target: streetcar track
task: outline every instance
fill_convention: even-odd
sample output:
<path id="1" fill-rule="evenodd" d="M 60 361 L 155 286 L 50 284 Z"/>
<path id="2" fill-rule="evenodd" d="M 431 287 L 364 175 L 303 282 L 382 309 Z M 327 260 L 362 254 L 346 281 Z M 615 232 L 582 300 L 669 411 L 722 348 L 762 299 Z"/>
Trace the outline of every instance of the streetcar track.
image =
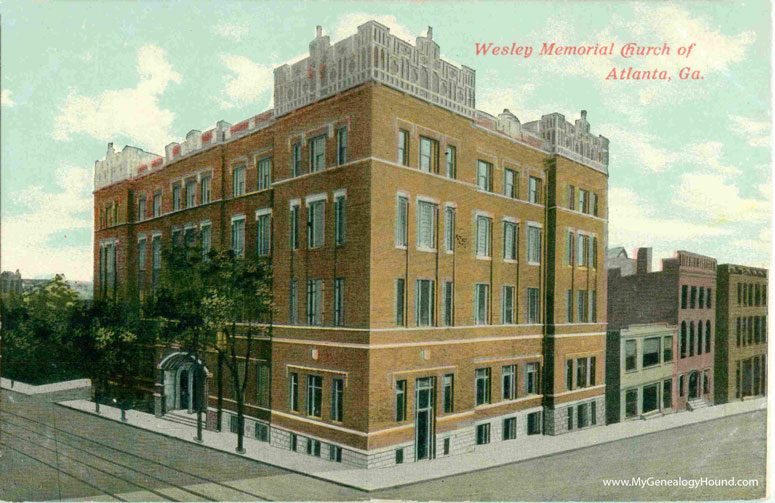
<path id="1" fill-rule="evenodd" d="M 76 438 L 82 441 L 88 442 L 109 450 L 158 466 L 186 475 L 204 482 L 213 484 L 226 489 L 247 495 L 253 498 L 264 501 L 271 501 L 273 500 L 260 495 L 219 481 L 195 474 L 186 470 L 170 466 L 154 460 L 107 444 L 67 430 L 62 428 L 55 427 L 47 423 L 33 419 L 27 416 L 8 411 L 4 409 L 0 409 L 0 413 L 17 417 L 23 420 L 43 426 L 58 431 Z M 42 432 L 19 426 L 40 435 L 53 440 L 52 436 L 46 435 Z M 16 425 L 14 423 L 9 423 L 6 419 L 5 423 Z M 151 430 L 146 433 L 155 434 Z"/>
<path id="2" fill-rule="evenodd" d="M 48 467 L 58 472 L 74 479 L 96 490 L 101 494 L 107 495 L 120 501 L 128 501 L 83 479 L 79 477 L 46 462 L 21 450 L 11 446 L 4 441 L 0 441 L 0 445 L 1 445 L 26 457 L 31 459 L 36 462 Z"/>
<path id="3" fill-rule="evenodd" d="M 75 462 L 83 465 L 91 469 L 127 483 L 131 485 L 152 493 L 169 501 L 181 501 L 164 494 L 123 477 L 102 469 L 94 465 L 62 453 L 58 453 L 58 456 L 62 458 L 70 459 Z M 54 453 L 57 453 L 54 449 L 47 447 L 15 434 L 5 431 L 4 434 L 13 437 L 15 437 L 28 444 L 33 445 L 41 449 Z"/>
<path id="4" fill-rule="evenodd" d="M 47 435 L 43 435 L 40 433 L 12 422 L 5 421 L 4 424 L 25 430 L 43 437 L 51 439 L 61 445 L 74 450 L 86 453 L 88 455 L 126 470 L 158 481 L 168 486 L 176 488 L 202 498 L 209 501 L 215 501 L 206 495 L 169 481 L 163 479 L 154 475 L 146 473 L 128 465 L 112 460 L 71 444 Z M 20 438 L 32 444 L 48 450 L 50 449 L 32 440 L 6 431 L 10 435 Z M 153 489 L 146 488 L 128 480 L 124 480 L 130 483 L 154 493 Z M 77 462 L 83 462 L 71 456 L 68 456 L 60 453 L 63 457 L 67 457 L 73 459 Z"/>

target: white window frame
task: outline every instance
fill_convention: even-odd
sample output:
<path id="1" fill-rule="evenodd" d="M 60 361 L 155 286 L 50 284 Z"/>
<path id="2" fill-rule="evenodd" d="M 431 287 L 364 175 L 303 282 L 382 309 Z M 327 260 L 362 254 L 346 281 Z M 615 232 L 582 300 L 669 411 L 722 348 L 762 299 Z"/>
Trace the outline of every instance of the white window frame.
<path id="1" fill-rule="evenodd" d="M 232 216 L 230 229 L 231 233 L 231 250 L 235 252 L 235 256 L 244 257 L 245 251 L 245 218 L 244 213 L 240 215 Z M 239 222 L 241 223 L 241 242 L 237 243 L 235 237 L 235 224 Z M 238 243 L 239 245 L 239 250 L 237 248 Z"/>
<path id="2" fill-rule="evenodd" d="M 256 161 L 257 183 L 257 190 L 264 190 L 270 188 L 272 184 L 271 177 L 271 170 L 272 164 L 271 157 L 267 157 L 257 158 Z"/>
<path id="3" fill-rule="evenodd" d="M 325 160 L 325 152 L 326 134 L 321 134 L 309 139 L 308 143 L 309 153 L 309 172 L 312 173 L 322 171 L 326 169 Z"/>
<path id="4" fill-rule="evenodd" d="M 502 285 L 501 294 L 501 324 L 515 324 L 515 287 L 511 285 Z M 507 303 L 508 297 L 507 292 L 510 292 L 511 299 Z M 510 313 L 510 317 L 506 315 Z"/>
<path id="5" fill-rule="evenodd" d="M 408 245 L 408 225 L 409 203 L 410 200 L 408 194 L 398 193 L 396 197 L 395 238 L 396 248 L 406 248 Z"/>
<path id="6" fill-rule="evenodd" d="M 538 224 L 531 222 L 527 224 L 527 261 L 528 265 L 541 265 L 542 238 L 542 227 Z M 535 237 L 534 232 L 537 232 L 538 238 L 537 249 L 534 241 Z"/>
<path id="7" fill-rule="evenodd" d="M 477 212 L 475 215 L 475 252 L 477 258 L 491 258 L 491 239 L 492 219 L 490 215 L 485 213 Z"/>
<path id="8" fill-rule="evenodd" d="M 477 187 L 481 190 L 491 192 L 492 183 L 492 179 L 493 163 L 479 159 L 477 162 Z"/>
<path id="9" fill-rule="evenodd" d="M 245 165 L 240 165 L 234 167 L 232 171 L 232 197 L 237 197 L 245 194 L 246 190 L 245 183 L 246 178 L 245 174 L 246 170 Z"/>
<path id="10" fill-rule="evenodd" d="M 444 212 L 445 218 L 445 233 L 444 244 L 445 253 L 454 253 L 455 243 L 455 229 L 456 207 L 451 204 L 445 204 Z"/>
<path id="11" fill-rule="evenodd" d="M 474 325 L 486 325 L 490 324 L 490 305 L 489 293 L 490 285 L 486 283 L 474 283 Z M 482 300 L 484 309 L 483 318 L 482 317 L 481 308 Z"/>
<path id="12" fill-rule="evenodd" d="M 417 249 L 421 251 L 436 251 L 436 213 L 438 209 L 438 204 L 434 201 L 426 199 L 418 198 L 416 214 L 417 214 Z M 427 230 L 423 227 L 424 223 L 422 219 L 429 218 L 427 225 Z"/>
<path id="13" fill-rule="evenodd" d="M 271 208 L 264 208 L 262 209 L 256 210 L 255 215 L 257 226 L 257 231 L 256 235 L 257 239 L 257 256 L 267 256 L 271 255 L 272 234 L 272 212 Z"/>
<path id="14" fill-rule="evenodd" d="M 517 239 L 519 226 L 517 222 L 513 220 L 504 218 L 503 223 L 503 257 L 504 261 L 512 263 L 517 262 Z M 508 234 L 509 236 L 508 230 L 512 228 L 511 239 L 511 243 L 509 243 Z"/>
<path id="15" fill-rule="evenodd" d="M 419 278 L 415 282 L 415 325 L 419 327 L 424 326 L 435 326 L 435 280 L 431 279 Z M 427 322 L 423 321 L 422 311 L 427 308 L 428 314 Z M 427 289 L 425 298 L 423 298 L 423 289 Z M 423 306 L 423 300 L 427 301 L 428 306 Z"/>

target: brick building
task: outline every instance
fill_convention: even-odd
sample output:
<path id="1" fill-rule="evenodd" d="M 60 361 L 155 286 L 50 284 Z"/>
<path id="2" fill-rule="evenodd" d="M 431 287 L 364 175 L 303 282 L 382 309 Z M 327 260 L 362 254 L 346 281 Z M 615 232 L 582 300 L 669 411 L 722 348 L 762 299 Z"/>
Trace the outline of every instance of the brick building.
<path id="1" fill-rule="evenodd" d="M 766 390 L 767 346 L 767 304 L 768 270 L 732 264 L 722 264 L 718 268 L 716 307 L 715 376 L 714 392 L 717 403 L 726 403 L 747 397 L 764 395 Z"/>
<path id="2" fill-rule="evenodd" d="M 319 27 L 307 59 L 275 69 L 274 109 L 233 125 L 221 121 L 209 132 L 190 131 L 184 142 L 167 145 L 166 153 L 130 170 L 124 179 L 95 186 L 95 295 L 140 299 L 150 292 L 161 268 L 161 248 L 171 242 L 199 242 L 204 246 L 272 257 L 276 310 L 272 339 L 261 339 L 248 394 L 246 432 L 274 445 L 368 468 L 469 452 L 480 444 L 603 425 L 605 415 L 604 388 L 606 281 L 603 265 L 607 226 L 608 139 L 591 134 L 585 111 L 573 124 L 556 112 L 523 124 L 507 110 L 495 117 L 475 109 L 475 71 L 443 61 L 430 29 L 413 45 L 391 35 L 387 27 L 372 21 L 359 26 L 356 34 L 332 45 Z M 155 377 L 144 385 L 159 414 L 190 407 L 201 387 L 191 379 L 191 360 L 169 347 L 157 356 Z M 209 426 L 215 424 L 213 386 L 205 383 Z M 95 180 L 107 180 L 104 161 L 96 161 Z"/>
<path id="3" fill-rule="evenodd" d="M 684 251 L 677 251 L 673 258 L 662 259 L 662 271 L 651 271 L 651 248 L 639 248 L 636 252 L 636 269 L 633 275 L 623 276 L 619 268 L 608 270 L 608 331 L 623 329 L 635 324 L 664 323 L 676 326 L 678 330 L 678 341 L 675 358 L 675 375 L 673 381 L 673 409 L 693 409 L 713 404 L 713 383 L 714 343 L 716 316 L 716 259 Z"/>

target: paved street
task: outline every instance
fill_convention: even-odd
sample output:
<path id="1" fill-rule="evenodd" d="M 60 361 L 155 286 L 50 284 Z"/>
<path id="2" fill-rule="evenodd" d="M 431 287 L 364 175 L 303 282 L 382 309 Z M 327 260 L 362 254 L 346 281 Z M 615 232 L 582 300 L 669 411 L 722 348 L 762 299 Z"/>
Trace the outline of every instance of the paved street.
<path id="1" fill-rule="evenodd" d="M 750 499 L 764 496 L 765 425 L 766 415 L 763 411 L 740 415 L 478 472 L 392 489 L 366 493 L 178 441 L 53 405 L 53 401 L 83 398 L 83 392 L 67 392 L 31 397 L 4 391 L 1 414 L 3 455 L 0 459 L 0 500 L 45 500 L 74 499 L 139 501 L 272 500 L 353 500 L 374 499 L 463 500 L 653 500 Z M 602 479 L 629 478 L 633 476 L 667 478 L 758 478 L 761 482 L 758 488 L 703 487 L 699 489 L 659 487 L 640 489 L 604 487 Z M 417 466 L 431 469 L 432 463 Z"/>

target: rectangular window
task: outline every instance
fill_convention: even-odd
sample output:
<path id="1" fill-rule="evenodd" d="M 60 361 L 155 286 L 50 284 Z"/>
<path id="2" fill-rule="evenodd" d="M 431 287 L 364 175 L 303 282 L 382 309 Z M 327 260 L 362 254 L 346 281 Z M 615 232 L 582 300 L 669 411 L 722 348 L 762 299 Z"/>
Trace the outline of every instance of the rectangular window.
<path id="1" fill-rule="evenodd" d="M 200 185 L 201 194 L 200 195 L 200 200 L 201 204 L 208 204 L 211 200 L 211 179 L 208 175 L 201 178 Z"/>
<path id="2" fill-rule="evenodd" d="M 643 368 L 659 364 L 660 362 L 660 349 L 661 337 L 645 338 L 643 344 L 642 367 Z"/>
<path id="3" fill-rule="evenodd" d="M 514 324 L 514 286 L 502 286 L 501 320 L 503 324 Z"/>
<path id="4" fill-rule="evenodd" d="M 289 376 L 289 407 L 291 411 L 299 412 L 298 392 L 299 384 L 298 373 L 292 372 Z"/>
<path id="5" fill-rule="evenodd" d="M 232 193 L 233 197 L 239 196 L 245 193 L 245 166 L 240 166 L 234 168 L 232 177 L 233 179 Z"/>
<path id="6" fill-rule="evenodd" d="M 402 464 L 404 460 L 404 449 L 402 448 L 397 448 L 395 452 L 395 463 L 398 464 Z"/>
<path id="7" fill-rule="evenodd" d="M 589 309 L 588 302 L 588 298 L 589 298 L 587 290 L 581 290 L 577 292 L 577 317 L 579 322 L 584 323 L 588 323 L 588 313 Z"/>
<path id="8" fill-rule="evenodd" d="M 476 255 L 480 257 L 490 257 L 490 237 L 491 219 L 480 215 L 476 219 Z"/>
<path id="9" fill-rule="evenodd" d="M 297 204 L 295 204 L 290 207 L 290 246 L 292 250 L 298 249 L 299 245 L 299 224 L 300 206 Z"/>
<path id="10" fill-rule="evenodd" d="M 443 284 L 442 295 L 443 296 L 442 303 L 442 324 L 445 326 L 453 326 L 453 315 L 454 293 L 454 289 L 453 282 L 449 281 L 445 281 Z"/>
<path id="11" fill-rule="evenodd" d="M 342 458 L 342 448 L 339 446 L 330 445 L 329 448 L 329 460 L 337 462 L 341 462 Z"/>
<path id="12" fill-rule="evenodd" d="M 243 218 L 233 219 L 231 225 L 231 248 L 235 255 L 242 257 L 244 256 L 244 235 L 245 219 Z"/>
<path id="13" fill-rule="evenodd" d="M 664 363 L 672 361 L 673 357 L 672 344 L 672 336 L 667 336 L 663 338 L 663 361 Z"/>
<path id="14" fill-rule="evenodd" d="M 662 397 L 662 409 L 664 410 L 672 408 L 672 379 L 668 379 L 663 381 Z"/>
<path id="15" fill-rule="evenodd" d="M 238 416 L 236 415 L 230 415 L 229 427 L 231 433 L 237 433 L 241 430 Z"/>
<path id="16" fill-rule="evenodd" d="M 711 288 L 707 288 L 706 297 L 706 309 L 710 309 L 711 307 L 711 293 L 712 289 Z"/>
<path id="17" fill-rule="evenodd" d="M 528 414 L 527 419 L 527 434 L 532 435 L 541 434 L 542 428 L 542 411 L 532 413 Z"/>
<path id="18" fill-rule="evenodd" d="M 588 192 L 583 189 L 579 189 L 578 194 L 578 206 L 577 211 L 584 213 L 588 213 L 588 197 L 587 199 Z"/>
<path id="19" fill-rule="evenodd" d="M 571 209 L 575 209 L 575 186 L 571 185 L 568 185 L 567 190 L 567 196 L 566 196 L 568 208 Z"/>
<path id="20" fill-rule="evenodd" d="M 307 441 L 307 454 L 317 457 L 321 457 L 321 443 L 319 440 L 308 438 Z"/>
<path id="21" fill-rule="evenodd" d="M 176 211 L 181 209 L 181 189 L 180 185 L 175 185 L 173 188 L 173 211 Z"/>
<path id="22" fill-rule="evenodd" d="M 270 430 L 268 425 L 264 423 L 256 422 L 255 425 L 255 430 L 254 434 L 256 439 L 263 442 L 269 442 L 270 440 L 269 432 Z"/>
<path id="23" fill-rule="evenodd" d="M 479 160 L 477 164 L 477 186 L 481 189 L 487 191 L 491 191 L 491 182 L 492 164 L 488 162 Z"/>
<path id="24" fill-rule="evenodd" d="M 292 279 L 290 284 L 289 303 L 289 324 L 296 324 L 298 321 L 298 279 Z"/>
<path id="25" fill-rule="evenodd" d="M 589 245 L 590 241 L 590 237 L 586 235 L 579 234 L 577 239 L 578 245 L 578 249 L 577 258 L 578 260 L 577 265 L 583 267 L 589 266 L 590 249 Z"/>
<path id="26" fill-rule="evenodd" d="M 296 177 L 301 175 L 301 165 L 302 161 L 301 156 L 301 143 L 293 143 L 292 150 L 292 176 Z"/>
<path id="27" fill-rule="evenodd" d="M 396 412 L 395 410 L 396 421 L 401 422 L 406 420 L 406 392 L 407 380 L 396 380 L 395 396 Z"/>
<path id="28" fill-rule="evenodd" d="M 596 290 L 589 292 L 590 296 L 590 304 L 591 322 L 597 322 L 597 299 Z"/>
<path id="29" fill-rule="evenodd" d="M 686 285 L 682 285 L 681 292 L 681 309 L 686 309 L 688 304 L 688 286 Z"/>
<path id="30" fill-rule="evenodd" d="M 158 286 L 160 278 L 161 268 L 162 249 L 161 244 L 161 235 L 152 236 L 152 285 L 154 289 Z"/>
<path id="31" fill-rule="evenodd" d="M 490 424 L 488 423 L 477 425 L 476 430 L 476 441 L 477 445 L 482 445 L 490 443 Z"/>
<path id="32" fill-rule="evenodd" d="M 565 298 L 566 306 L 566 321 L 571 324 L 574 320 L 573 309 L 573 290 L 570 289 L 566 291 L 566 300 Z"/>
<path id="33" fill-rule="evenodd" d="M 527 288 L 527 323 L 535 324 L 539 322 L 539 312 L 540 308 L 539 297 L 539 290 L 536 288 Z"/>
<path id="34" fill-rule="evenodd" d="M 435 287 L 435 283 L 433 280 L 421 279 L 416 281 L 416 290 L 415 294 L 416 300 L 416 310 L 415 317 L 417 326 L 430 326 L 434 325 L 435 307 L 434 303 Z"/>
<path id="35" fill-rule="evenodd" d="M 576 388 L 584 388 L 588 386 L 588 358 L 576 358 Z"/>
<path id="36" fill-rule="evenodd" d="M 627 390 L 625 394 L 625 418 L 632 418 L 637 417 L 638 413 L 638 392 L 636 388 L 631 390 Z"/>
<path id="37" fill-rule="evenodd" d="M 409 152 L 409 135 L 408 131 L 401 129 L 398 136 L 398 162 L 404 166 L 408 166 Z"/>
<path id="38" fill-rule="evenodd" d="M 490 403 L 490 388 L 491 368 L 479 368 L 475 370 L 475 388 L 476 392 L 475 399 L 475 405 L 478 406 Z"/>
<path id="39" fill-rule="evenodd" d="M 683 397 L 684 395 L 684 391 L 685 385 L 684 380 L 685 382 L 685 375 L 680 375 L 679 377 L 678 384 L 678 388 L 679 396 Z"/>
<path id="40" fill-rule="evenodd" d="M 637 370 L 637 340 L 625 340 L 625 371 L 633 371 Z"/>
<path id="41" fill-rule="evenodd" d="M 451 145 L 447 145 L 445 154 L 446 168 L 446 176 L 455 180 L 456 176 L 456 166 L 457 162 L 456 155 L 456 147 Z"/>
<path id="42" fill-rule="evenodd" d="M 595 216 L 598 216 L 598 199 L 597 194 L 593 193 L 589 193 L 590 199 L 590 213 Z"/>
<path id="43" fill-rule="evenodd" d="M 337 165 L 344 165 L 347 161 L 348 134 L 348 133 L 346 128 L 339 128 L 337 131 Z"/>
<path id="44" fill-rule="evenodd" d="M 265 158 L 258 161 L 257 166 L 257 189 L 261 190 L 269 188 L 271 185 L 271 158 Z"/>
<path id="45" fill-rule="evenodd" d="M 527 363 L 526 366 L 526 394 L 538 394 L 538 379 L 539 363 Z"/>
<path id="46" fill-rule="evenodd" d="M 454 251 L 455 239 L 454 232 L 455 234 L 455 208 L 451 206 L 447 206 L 445 209 L 445 250 L 450 252 Z"/>
<path id="47" fill-rule="evenodd" d="M 424 201 L 418 201 L 417 208 L 417 247 L 432 250 L 436 248 L 435 242 L 436 240 L 436 205 L 432 203 Z"/>
<path id="48" fill-rule="evenodd" d="M 146 216 L 146 210 L 147 202 L 145 196 L 141 196 L 138 198 L 137 209 L 138 207 L 137 214 L 137 221 L 141 221 L 145 220 Z"/>
<path id="49" fill-rule="evenodd" d="M 697 287 L 693 286 L 692 286 L 690 290 L 690 308 L 695 310 L 696 306 L 697 292 Z"/>
<path id="50" fill-rule="evenodd" d="M 643 387 L 642 409 L 642 413 L 646 414 L 653 411 L 658 409 L 659 405 L 658 398 L 658 384 L 654 384 Z"/>
<path id="51" fill-rule="evenodd" d="M 396 237 L 396 246 L 403 247 L 407 247 L 408 221 L 408 198 L 404 196 L 397 196 L 396 213 L 396 227 L 395 231 Z"/>
<path id="52" fill-rule="evenodd" d="M 171 231 L 171 239 L 172 245 L 175 249 L 176 248 L 180 246 L 181 231 L 179 228 L 174 230 L 174 227 Z"/>
<path id="53" fill-rule="evenodd" d="M 573 359 L 566 359 L 565 368 L 565 380 L 566 390 L 571 391 L 573 388 Z"/>
<path id="54" fill-rule="evenodd" d="M 439 146 L 438 141 L 425 137 L 420 136 L 419 170 L 431 173 L 438 173 L 438 158 Z"/>
<path id="55" fill-rule="evenodd" d="M 157 217 L 161 216 L 162 210 L 162 196 L 161 191 L 155 191 L 153 195 L 153 217 Z"/>
<path id="56" fill-rule="evenodd" d="M 589 403 L 585 403 L 577 405 L 577 422 L 578 428 L 583 428 L 589 425 Z"/>
<path id="57" fill-rule="evenodd" d="M 268 408 L 270 405 L 270 390 L 271 386 L 270 375 L 270 366 L 267 364 L 259 364 L 256 369 L 257 383 L 257 406 Z"/>
<path id="58" fill-rule="evenodd" d="M 336 278 L 334 281 L 334 326 L 344 326 L 344 278 Z"/>
<path id="59" fill-rule="evenodd" d="M 331 416 L 332 421 L 343 421 L 343 401 L 344 379 L 333 379 L 332 384 L 332 393 Z"/>
<path id="60" fill-rule="evenodd" d="M 207 260 L 210 252 L 211 246 L 211 226 L 208 224 L 202 224 L 200 230 L 200 244 L 202 255 L 202 260 Z"/>
<path id="61" fill-rule="evenodd" d="M 530 176 L 529 179 L 529 202 L 539 204 L 541 203 L 540 190 L 541 192 L 541 181 L 539 178 Z"/>
<path id="62" fill-rule="evenodd" d="M 322 377 L 314 375 L 307 375 L 307 402 L 306 407 L 307 415 L 315 417 L 321 417 L 322 393 Z"/>
<path id="63" fill-rule="evenodd" d="M 475 284 L 474 307 L 474 325 L 489 324 L 489 285 L 485 284 Z"/>
<path id="64" fill-rule="evenodd" d="M 513 199 L 517 197 L 516 189 L 517 187 L 517 176 L 515 171 L 510 169 L 504 169 L 504 195 L 508 197 Z"/>
<path id="65" fill-rule="evenodd" d="M 516 246 L 517 224 L 512 222 L 504 222 L 503 226 L 503 256 L 504 260 L 516 260 L 517 253 Z"/>
<path id="66" fill-rule="evenodd" d="M 186 207 L 191 208 L 195 206 L 196 202 L 196 183 L 195 179 L 190 181 L 186 182 L 185 191 L 186 189 Z"/>
<path id="67" fill-rule="evenodd" d="M 574 425 L 573 416 L 574 410 L 573 406 L 570 406 L 566 408 L 567 414 L 567 427 L 568 431 L 573 430 Z"/>
<path id="68" fill-rule="evenodd" d="M 454 374 L 445 374 L 442 379 L 442 409 L 443 413 L 452 413 L 454 409 Z"/>
<path id="69" fill-rule="evenodd" d="M 264 214 L 257 217 L 257 252 L 258 256 L 267 256 L 270 254 L 271 238 L 271 214 Z"/>
<path id="70" fill-rule="evenodd" d="M 298 435 L 294 433 L 290 433 L 290 447 L 292 451 L 296 452 L 298 448 Z"/>
<path id="71" fill-rule="evenodd" d="M 704 308 L 705 303 L 704 296 L 705 288 L 701 286 L 699 287 L 698 300 L 698 308 L 702 309 L 703 308 Z"/>
<path id="72" fill-rule="evenodd" d="M 516 438 L 516 417 L 512 417 L 504 419 L 503 424 L 503 440 L 511 440 Z"/>
<path id="73" fill-rule="evenodd" d="M 517 398 L 516 373 L 516 365 L 508 365 L 502 367 L 502 400 L 511 400 Z"/>
<path id="74" fill-rule="evenodd" d="M 565 259 L 568 265 L 573 265 L 575 256 L 574 233 L 568 230 L 566 233 L 566 248 L 565 250 L 566 254 Z"/>
<path id="75" fill-rule="evenodd" d="M 739 347 L 741 344 L 741 318 L 737 316 L 736 321 L 736 345 Z"/>
<path id="76" fill-rule="evenodd" d="M 307 283 L 307 325 L 322 325 L 322 309 L 323 287 L 323 279 L 310 279 Z"/>
<path id="77" fill-rule="evenodd" d="M 309 248 L 323 247 L 325 240 L 325 200 L 319 200 L 309 204 L 308 209 L 308 240 Z"/>
<path id="78" fill-rule="evenodd" d="M 396 303 L 395 307 L 396 315 L 396 325 L 401 326 L 405 325 L 405 281 L 402 277 L 396 280 L 395 287 L 395 294 Z"/>
<path id="79" fill-rule="evenodd" d="M 338 195 L 335 199 L 335 241 L 337 245 L 344 244 L 346 239 L 346 197 L 343 195 Z"/>
<path id="80" fill-rule="evenodd" d="M 325 135 L 320 135 L 320 136 L 310 139 L 308 145 L 309 146 L 310 174 L 325 169 Z"/>
<path id="81" fill-rule="evenodd" d="M 537 265 L 541 263 L 541 228 L 529 225 L 527 229 L 528 230 L 527 241 L 528 263 L 532 265 Z"/>
<path id="82" fill-rule="evenodd" d="M 450 437 L 447 437 L 443 439 L 443 455 L 449 455 L 450 453 Z"/>

